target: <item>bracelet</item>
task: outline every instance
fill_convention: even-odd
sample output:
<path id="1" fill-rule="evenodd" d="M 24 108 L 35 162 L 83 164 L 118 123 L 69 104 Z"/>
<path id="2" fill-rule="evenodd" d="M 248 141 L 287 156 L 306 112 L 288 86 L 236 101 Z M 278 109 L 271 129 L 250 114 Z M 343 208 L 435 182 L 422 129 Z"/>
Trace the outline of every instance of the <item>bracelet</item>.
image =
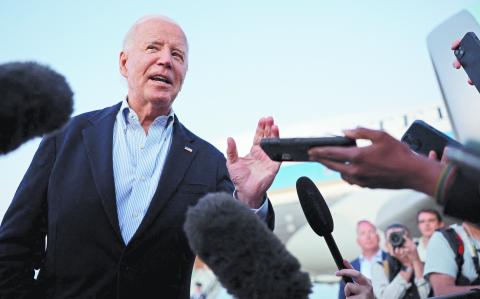
<path id="1" fill-rule="evenodd" d="M 435 196 L 434 196 L 437 200 L 438 204 L 442 205 L 442 207 L 445 203 L 445 199 L 446 187 L 448 179 L 455 170 L 455 168 L 453 164 L 449 163 L 442 171 L 437 181 L 435 192 Z"/>

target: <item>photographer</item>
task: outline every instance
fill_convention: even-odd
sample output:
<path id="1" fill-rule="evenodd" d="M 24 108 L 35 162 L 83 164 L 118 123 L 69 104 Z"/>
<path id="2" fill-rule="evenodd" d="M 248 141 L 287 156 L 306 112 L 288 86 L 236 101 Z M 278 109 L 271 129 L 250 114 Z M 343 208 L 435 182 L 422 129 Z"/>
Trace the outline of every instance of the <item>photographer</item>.
<path id="1" fill-rule="evenodd" d="M 409 230 L 404 226 L 400 224 L 392 224 L 385 230 L 386 246 L 388 254 L 387 258 L 384 262 L 373 265 L 372 270 L 372 281 L 375 297 L 380 298 L 397 299 L 410 298 L 414 299 L 421 298 L 427 298 L 430 292 L 430 286 L 427 281 L 423 278 L 424 268 L 417 251 L 416 246 L 412 240 Z"/>

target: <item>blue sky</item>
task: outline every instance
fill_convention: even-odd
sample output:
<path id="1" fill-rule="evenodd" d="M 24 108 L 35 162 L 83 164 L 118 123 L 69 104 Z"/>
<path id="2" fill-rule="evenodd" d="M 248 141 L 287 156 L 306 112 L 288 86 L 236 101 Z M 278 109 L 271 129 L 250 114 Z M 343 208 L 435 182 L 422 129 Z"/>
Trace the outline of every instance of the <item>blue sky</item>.
<path id="1" fill-rule="evenodd" d="M 422 105 L 441 103 L 441 98 L 428 55 L 425 38 L 434 27 L 458 11 L 475 3 L 475 0 L 332 1 L 136 1 L 129 2 L 109 1 L 33 1 L 1 0 L 0 5 L 0 62 L 32 60 L 47 64 L 65 76 L 75 92 L 75 114 L 105 107 L 121 100 L 126 95 L 126 85 L 119 73 L 117 60 L 124 34 L 135 20 L 146 14 L 158 13 L 169 16 L 181 24 L 189 39 L 190 46 L 189 71 L 182 91 L 174 104 L 174 109 L 181 121 L 208 141 L 253 131 L 259 117 L 272 114 L 281 128 L 303 121 L 334 118 L 343 115 L 390 115 Z M 38 145 L 36 139 L 9 155 L 0 158 L 0 218 L 10 200 Z"/>

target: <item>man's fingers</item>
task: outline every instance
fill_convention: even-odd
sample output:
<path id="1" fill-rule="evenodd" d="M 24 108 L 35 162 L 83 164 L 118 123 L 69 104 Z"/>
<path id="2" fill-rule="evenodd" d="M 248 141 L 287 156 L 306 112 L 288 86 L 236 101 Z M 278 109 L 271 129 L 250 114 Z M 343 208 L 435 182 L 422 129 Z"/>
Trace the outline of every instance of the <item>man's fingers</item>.
<path id="1" fill-rule="evenodd" d="M 349 297 L 353 295 L 358 294 L 361 292 L 361 286 L 358 285 L 353 283 L 347 283 L 345 286 L 344 292 L 346 297 Z"/>
<path id="2" fill-rule="evenodd" d="M 384 133 L 386 132 L 361 127 L 357 127 L 359 128 L 345 130 L 342 132 L 346 135 L 344 136 L 355 139 L 368 139 L 373 141 L 378 139 L 387 133 Z"/>
<path id="3" fill-rule="evenodd" d="M 277 125 L 273 125 L 271 129 L 271 132 L 270 137 L 274 137 L 278 138 L 280 137 L 279 128 Z"/>
<path id="4" fill-rule="evenodd" d="M 438 157 L 435 151 L 431 150 L 430 152 L 429 150 L 428 157 L 429 159 L 434 160 L 438 160 Z"/>
<path id="5" fill-rule="evenodd" d="M 349 165 L 348 165 L 343 162 L 339 162 L 328 159 L 316 159 L 316 161 L 317 161 L 325 166 L 330 169 L 341 173 L 347 172 L 348 170 Z"/>
<path id="6" fill-rule="evenodd" d="M 273 117 L 269 116 L 270 117 L 262 117 L 258 122 L 253 142 L 254 145 L 259 145 L 262 138 L 274 137 L 278 137 L 278 126 L 276 129 L 273 127 L 276 127 L 274 123 Z"/>
<path id="7" fill-rule="evenodd" d="M 352 265 L 351 265 L 349 261 L 344 259 L 343 262 L 344 266 L 348 269 L 354 269 Z"/>
<path id="8" fill-rule="evenodd" d="M 235 141 L 233 138 L 229 137 L 227 139 L 227 162 L 230 163 L 235 163 L 238 159 L 238 153 Z"/>
<path id="9" fill-rule="evenodd" d="M 263 134 L 264 134 L 263 137 L 270 137 L 271 135 L 271 131 L 273 124 L 273 118 L 271 117 L 266 117 L 265 120 L 265 128 Z"/>
<path id="10" fill-rule="evenodd" d="M 353 160 L 353 157 L 357 154 L 360 149 L 356 147 L 346 147 L 328 146 L 322 147 L 315 147 L 311 148 L 308 152 L 311 160 L 327 159 L 335 161 L 345 162 L 349 162 Z"/>
<path id="11" fill-rule="evenodd" d="M 456 69 L 460 69 L 461 67 L 461 63 L 457 60 L 455 60 L 452 65 L 454 65 L 452 66 Z"/>
<path id="12" fill-rule="evenodd" d="M 460 39 L 456 39 L 452 44 L 451 46 L 451 50 L 453 50 L 457 49 L 461 41 Z"/>
<path id="13" fill-rule="evenodd" d="M 449 163 L 448 155 L 447 152 L 449 151 L 449 147 L 447 146 L 446 146 L 443 151 L 442 157 L 440 161 L 441 163 L 445 163 L 445 164 Z"/>
<path id="14" fill-rule="evenodd" d="M 261 139 L 263 138 L 265 126 L 265 119 L 263 118 L 261 118 L 258 122 L 254 137 L 253 143 L 254 145 L 258 145 L 259 144 Z"/>

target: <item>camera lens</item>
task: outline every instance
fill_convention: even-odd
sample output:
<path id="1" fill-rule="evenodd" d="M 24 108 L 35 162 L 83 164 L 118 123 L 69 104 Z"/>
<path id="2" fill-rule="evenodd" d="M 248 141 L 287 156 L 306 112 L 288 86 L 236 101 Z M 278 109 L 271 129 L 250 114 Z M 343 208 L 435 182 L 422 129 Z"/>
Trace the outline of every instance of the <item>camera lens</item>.
<path id="1" fill-rule="evenodd" d="M 389 237 L 390 242 L 394 248 L 397 247 L 402 247 L 405 241 L 403 232 L 392 232 Z"/>

